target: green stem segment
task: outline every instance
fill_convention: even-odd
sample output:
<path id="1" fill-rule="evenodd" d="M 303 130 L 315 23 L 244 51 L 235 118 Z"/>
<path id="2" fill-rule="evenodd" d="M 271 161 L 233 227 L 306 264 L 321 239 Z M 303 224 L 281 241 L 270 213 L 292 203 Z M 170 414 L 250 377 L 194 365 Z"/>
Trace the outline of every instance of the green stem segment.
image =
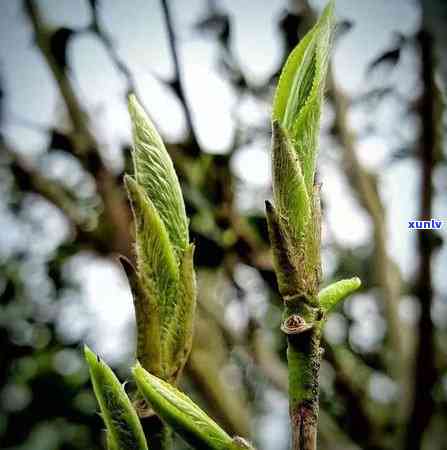
<path id="1" fill-rule="evenodd" d="M 321 280 L 320 239 L 321 222 L 319 185 L 315 183 L 315 169 L 318 145 L 319 125 L 334 22 L 334 1 L 329 1 L 318 22 L 291 53 L 281 73 L 274 101 L 272 119 L 272 172 L 274 205 L 266 203 L 267 220 L 273 253 L 273 260 L 279 291 L 285 303 L 284 318 L 281 329 L 287 336 L 288 344 L 287 353 L 289 376 L 289 394 L 292 431 L 292 450 L 316 450 L 318 417 L 319 373 L 322 351 L 320 347 L 322 325 L 326 314 L 344 297 L 359 287 L 360 283 L 358 279 L 345 280 L 335 283 L 318 294 Z"/>
<path id="2" fill-rule="evenodd" d="M 289 410 L 292 427 L 292 450 L 316 450 L 319 401 L 319 371 L 321 359 L 320 340 L 320 332 L 318 328 L 313 328 L 307 332 L 288 336 L 288 344 L 287 353 L 289 377 Z"/>
<path id="3" fill-rule="evenodd" d="M 279 217 L 272 205 L 267 202 L 267 218 L 274 257 L 274 264 L 280 293 L 283 298 L 285 306 L 284 313 L 284 319 L 280 329 L 287 335 L 288 344 L 287 351 L 289 382 L 289 405 L 292 430 L 292 450 L 316 450 L 316 444 L 318 417 L 318 400 L 319 384 L 318 377 L 322 351 L 320 347 L 321 331 L 324 314 L 323 310 L 319 307 L 316 291 L 319 275 L 310 283 L 303 279 L 303 274 L 310 272 L 319 272 L 320 258 L 306 258 L 294 251 L 293 240 L 288 238 L 289 234 L 286 221 Z M 319 216 L 314 216 L 315 227 L 319 228 Z M 302 260 L 308 264 L 307 270 L 303 270 Z"/>

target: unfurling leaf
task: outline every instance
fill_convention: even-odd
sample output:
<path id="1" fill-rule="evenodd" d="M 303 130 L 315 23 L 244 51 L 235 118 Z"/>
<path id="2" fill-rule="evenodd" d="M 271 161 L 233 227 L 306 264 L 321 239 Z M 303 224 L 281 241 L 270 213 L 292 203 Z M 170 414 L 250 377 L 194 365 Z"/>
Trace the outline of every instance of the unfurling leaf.
<path id="1" fill-rule="evenodd" d="M 173 284 L 177 283 L 178 277 L 178 267 L 174 252 L 165 226 L 152 202 L 143 189 L 134 179 L 129 176 L 125 176 L 124 180 L 131 203 L 136 227 L 136 240 L 137 260 L 139 264 L 138 270 L 150 279 L 156 287 L 156 294 L 161 298 L 166 298 Z"/>
<path id="2" fill-rule="evenodd" d="M 361 280 L 357 277 L 349 279 L 341 280 L 332 284 L 320 291 L 318 295 L 318 299 L 320 306 L 323 310 L 326 313 L 330 312 L 338 303 L 349 295 L 357 290 L 361 285 Z"/>
<path id="3" fill-rule="evenodd" d="M 133 150 L 132 154 L 135 172 L 133 177 L 126 175 L 125 182 L 134 215 L 136 234 L 137 271 L 126 271 L 130 281 L 134 300 L 138 334 L 137 357 L 144 367 L 163 379 L 175 383 L 182 370 L 191 347 L 196 296 L 195 278 L 193 264 L 193 248 L 189 243 L 188 226 L 182 194 L 179 182 L 169 155 L 159 135 L 135 97 L 131 96 L 129 100 L 129 108 L 133 125 Z"/>
<path id="4" fill-rule="evenodd" d="M 211 449 L 218 450 L 227 450 L 233 447 L 233 439 L 223 430 L 187 396 L 171 385 L 156 377 L 147 372 L 141 365 L 137 364 L 132 371 L 139 390 L 142 395 L 160 417 L 167 423 L 189 444 L 194 448 L 207 450 Z"/>
<path id="5" fill-rule="evenodd" d="M 156 208 L 168 232 L 171 243 L 177 251 L 185 249 L 189 241 L 188 232 L 188 225 L 183 198 L 179 182 L 171 159 L 160 136 L 154 126 L 134 95 L 130 95 L 129 100 L 129 111 L 131 116 L 133 128 L 133 157 L 136 182 L 141 186 Z"/>
<path id="6" fill-rule="evenodd" d="M 292 247 L 291 240 L 285 227 L 281 225 L 281 220 L 274 206 L 268 200 L 265 203 L 268 229 L 273 255 L 273 262 L 280 294 L 285 298 L 296 294 L 297 286 L 299 289 L 300 283 L 300 279 L 298 275 L 294 253 Z"/>
<path id="7" fill-rule="evenodd" d="M 121 257 L 120 262 L 128 278 L 132 293 L 137 325 L 137 352 L 136 350 L 137 357 L 146 368 L 155 374 L 162 375 L 161 358 L 160 327 L 159 306 L 153 291 L 145 287 L 137 272 L 130 262 L 126 258 Z"/>
<path id="8" fill-rule="evenodd" d="M 280 76 L 275 96 L 273 108 L 273 120 L 278 120 L 284 129 L 289 135 L 301 163 L 301 167 L 309 196 L 313 185 L 320 123 L 319 122 L 321 107 L 323 101 L 324 87 L 327 70 L 333 30 L 333 13 L 334 5 L 332 0 L 326 7 L 318 22 L 290 54 Z"/>
<path id="9" fill-rule="evenodd" d="M 273 118 L 280 121 L 284 128 L 290 130 L 299 112 L 304 105 L 311 91 L 313 79 L 315 75 L 315 41 L 316 25 L 300 42 L 290 54 L 282 70 L 275 95 L 273 107 Z"/>
<path id="10" fill-rule="evenodd" d="M 136 412 L 131 403 L 123 387 L 110 368 L 102 361 L 87 347 L 85 347 L 85 357 L 88 364 L 95 395 L 99 404 L 102 416 L 107 429 L 107 444 L 110 450 L 148 450 L 148 445 L 140 422 Z"/>
<path id="11" fill-rule="evenodd" d="M 274 120 L 273 123 L 272 146 L 272 161 L 273 193 L 276 207 L 280 216 L 287 218 L 290 232 L 293 238 L 299 240 L 305 233 L 311 214 L 309 197 L 306 187 L 298 157 L 287 134 L 278 121 Z"/>
<path id="12" fill-rule="evenodd" d="M 176 301 L 171 316 L 164 319 L 169 325 L 173 332 L 161 343 L 166 346 L 164 356 L 172 369 L 172 376 L 176 379 L 178 374 L 177 372 L 182 369 L 189 355 L 192 345 L 192 331 L 194 324 L 194 319 L 196 304 L 195 300 L 196 294 L 196 281 L 193 263 L 194 250 L 195 248 L 193 244 L 189 244 L 183 255 L 182 261 L 180 263 L 178 289 L 176 293 Z M 167 340 L 169 338 L 171 342 Z"/>
<path id="13" fill-rule="evenodd" d="M 295 299 L 305 299 L 308 304 L 316 305 L 318 288 L 321 277 L 320 247 L 321 243 L 320 235 L 321 227 L 319 188 L 315 182 L 315 172 L 320 120 L 328 61 L 333 31 L 333 18 L 334 2 L 330 1 L 317 23 L 290 54 L 280 76 L 275 96 L 272 115 L 273 138 L 272 143 L 272 167 L 274 200 L 277 213 L 275 237 L 272 233 L 275 227 L 268 226 L 273 249 L 276 275 L 283 295 L 287 292 L 288 303 L 296 303 Z M 278 247 L 278 236 L 282 239 L 281 246 L 289 238 L 286 253 Z M 271 212 L 268 225 L 273 224 Z"/>

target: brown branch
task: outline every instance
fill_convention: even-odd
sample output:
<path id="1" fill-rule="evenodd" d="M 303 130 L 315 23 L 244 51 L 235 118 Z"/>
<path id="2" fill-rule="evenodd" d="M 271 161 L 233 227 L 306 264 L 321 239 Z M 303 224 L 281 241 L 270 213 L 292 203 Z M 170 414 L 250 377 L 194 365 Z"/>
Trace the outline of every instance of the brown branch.
<path id="1" fill-rule="evenodd" d="M 109 34 L 103 28 L 100 24 L 98 3 L 98 0 L 89 0 L 90 6 L 91 6 L 92 16 L 91 28 L 102 42 L 107 52 L 119 71 L 124 76 L 127 85 L 126 92 L 126 96 L 133 92 L 136 92 L 136 83 L 133 74 L 120 57 Z"/>
<path id="2" fill-rule="evenodd" d="M 13 174 L 18 187 L 23 191 L 28 191 L 36 193 L 60 210 L 67 220 L 72 232 L 72 237 L 80 247 L 92 250 L 102 255 L 108 256 L 112 253 L 120 253 L 131 259 L 132 255 L 130 239 L 130 233 L 128 233 L 128 237 L 122 240 L 118 244 L 115 238 L 110 239 L 110 235 L 114 233 L 113 230 L 114 224 L 111 228 L 109 223 L 102 222 L 96 227 L 92 228 L 92 221 L 97 219 L 86 215 L 73 197 L 70 192 L 57 182 L 46 177 L 42 174 L 15 151 L 6 145 L 4 141 L 0 141 L 0 148 L 3 153 L 7 155 L 10 161 L 10 168 Z M 114 212 L 119 215 L 119 210 Z"/>
<path id="3" fill-rule="evenodd" d="M 43 56 L 46 61 L 49 68 L 52 73 L 68 111 L 74 130 L 74 134 L 72 137 L 76 145 L 76 148 L 79 154 L 84 154 L 94 148 L 94 139 L 88 127 L 87 115 L 80 106 L 70 79 L 66 75 L 65 70 L 58 62 L 51 51 L 50 40 L 52 34 L 45 24 L 34 1 L 30 0 L 25 0 L 24 3 L 25 10 L 29 18 L 34 31 L 35 41 Z"/>
<path id="4" fill-rule="evenodd" d="M 161 4 L 164 16 L 169 41 L 169 45 L 174 66 L 174 77 L 171 83 L 170 83 L 177 95 L 183 107 L 189 135 L 191 141 L 191 145 L 187 147 L 191 156 L 198 156 L 200 153 L 200 147 L 197 138 L 191 112 L 188 103 L 183 83 L 180 63 L 177 48 L 177 41 L 173 25 L 173 20 L 168 3 L 168 0 L 161 0 Z"/>
<path id="5" fill-rule="evenodd" d="M 88 125 L 88 116 L 81 106 L 75 92 L 71 81 L 65 71 L 65 67 L 61 66 L 52 53 L 50 43 L 52 33 L 47 27 L 34 1 L 30 0 L 25 0 L 24 6 L 34 30 L 36 43 L 53 75 L 69 114 L 73 127 L 73 131 L 69 136 L 76 154 L 86 172 L 91 173 L 97 184 L 97 189 L 103 201 L 104 207 L 104 216 L 101 221 L 107 225 L 110 232 L 107 237 L 110 241 L 111 250 L 128 256 L 132 256 L 129 234 L 131 227 L 131 218 L 129 209 L 122 190 L 118 185 L 114 175 L 103 162 L 99 152 L 99 144 L 91 132 Z"/>
<path id="6" fill-rule="evenodd" d="M 7 146 L 2 139 L 0 145 L 1 151 L 9 157 L 11 170 L 14 175 L 15 179 L 21 190 L 34 192 L 38 194 L 50 203 L 57 207 L 68 219 L 71 224 L 76 228 L 86 225 L 85 220 L 80 210 L 75 204 L 73 200 L 62 186 L 56 182 L 45 177 L 29 164 L 24 158 Z"/>
<path id="7" fill-rule="evenodd" d="M 437 376 L 435 361 L 434 327 L 431 317 L 431 309 L 433 301 L 432 270 L 432 260 L 434 237 L 431 231 L 424 230 L 418 232 L 419 270 L 415 290 L 420 306 L 420 317 L 418 325 L 418 336 L 416 350 L 414 382 L 414 396 L 404 438 L 404 449 L 409 450 L 419 450 L 422 446 L 424 432 L 428 426 L 434 411 L 434 404 L 433 391 Z M 435 79 L 435 61 L 433 41 L 432 37 L 427 31 L 423 30 L 418 35 L 418 41 L 420 46 L 423 89 L 420 112 L 422 127 L 419 149 L 419 155 L 421 166 L 420 216 L 421 220 L 429 220 L 432 216 L 432 205 L 434 192 L 433 185 L 433 173 L 436 161 L 436 154 L 438 143 L 438 110 L 439 94 Z"/>

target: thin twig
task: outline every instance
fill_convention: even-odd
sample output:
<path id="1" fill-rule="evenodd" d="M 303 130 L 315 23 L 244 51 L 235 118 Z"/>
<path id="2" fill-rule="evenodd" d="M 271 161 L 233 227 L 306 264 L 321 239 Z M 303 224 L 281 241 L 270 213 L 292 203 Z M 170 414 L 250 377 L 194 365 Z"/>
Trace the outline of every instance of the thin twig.
<path id="1" fill-rule="evenodd" d="M 182 73 L 178 55 L 176 36 L 174 30 L 172 17 L 167 0 L 161 0 L 161 3 L 169 40 L 169 45 L 174 66 L 174 77 L 171 83 L 170 83 L 177 95 L 183 107 L 184 112 L 189 134 L 192 142 L 190 147 L 188 147 L 192 156 L 198 156 L 200 153 L 200 149 L 197 138 L 192 118 L 192 115 L 188 104 L 182 79 Z"/>
<path id="2" fill-rule="evenodd" d="M 76 154 L 83 167 L 87 172 L 91 173 L 97 184 L 97 189 L 104 203 L 104 222 L 114 224 L 112 242 L 115 250 L 125 255 L 131 254 L 129 242 L 130 212 L 121 190 L 117 184 L 115 176 L 104 163 L 99 152 L 99 144 L 89 128 L 88 116 L 81 106 L 77 97 L 71 81 L 64 69 L 58 62 L 51 51 L 50 41 L 52 34 L 46 25 L 39 11 L 38 7 L 33 0 L 25 0 L 24 6 L 34 30 L 36 43 L 54 77 L 62 98 L 67 108 L 73 127 L 73 132 L 68 135 Z"/>
<path id="3" fill-rule="evenodd" d="M 105 31 L 103 27 L 100 24 L 99 13 L 98 0 L 89 0 L 92 13 L 92 19 L 90 27 L 102 42 L 110 57 L 119 71 L 124 77 L 126 81 L 126 95 L 136 91 L 136 84 L 135 79 L 132 73 L 120 56 L 109 33 Z"/>

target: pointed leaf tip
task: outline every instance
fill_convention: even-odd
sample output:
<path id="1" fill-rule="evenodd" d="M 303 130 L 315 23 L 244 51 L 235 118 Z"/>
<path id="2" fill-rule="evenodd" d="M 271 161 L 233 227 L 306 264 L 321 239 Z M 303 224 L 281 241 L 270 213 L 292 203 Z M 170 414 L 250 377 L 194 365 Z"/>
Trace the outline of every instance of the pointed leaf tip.
<path id="1" fill-rule="evenodd" d="M 133 127 L 133 156 L 135 175 L 135 180 L 142 188 L 153 203 L 161 218 L 168 232 L 172 245 L 179 251 L 184 250 L 189 240 L 188 225 L 181 188 L 171 159 L 158 132 L 146 113 L 133 94 L 129 98 L 129 110 Z"/>
<path id="2" fill-rule="evenodd" d="M 132 122 L 135 133 L 141 133 L 142 137 L 145 135 L 146 139 L 147 139 L 155 144 L 160 147 L 164 145 L 162 139 L 153 123 L 140 103 L 136 98 L 135 94 L 130 94 L 128 98 L 128 107 Z"/>
<path id="3" fill-rule="evenodd" d="M 333 2 L 329 2 L 315 25 L 304 37 L 290 54 L 284 66 L 279 79 L 275 95 L 272 115 L 273 119 L 278 120 L 284 129 L 288 132 L 294 148 L 300 158 L 302 172 L 305 179 L 308 192 L 310 192 L 313 185 L 318 142 L 320 116 L 323 100 L 324 88 L 332 40 L 334 19 L 333 14 L 334 6 Z"/>

